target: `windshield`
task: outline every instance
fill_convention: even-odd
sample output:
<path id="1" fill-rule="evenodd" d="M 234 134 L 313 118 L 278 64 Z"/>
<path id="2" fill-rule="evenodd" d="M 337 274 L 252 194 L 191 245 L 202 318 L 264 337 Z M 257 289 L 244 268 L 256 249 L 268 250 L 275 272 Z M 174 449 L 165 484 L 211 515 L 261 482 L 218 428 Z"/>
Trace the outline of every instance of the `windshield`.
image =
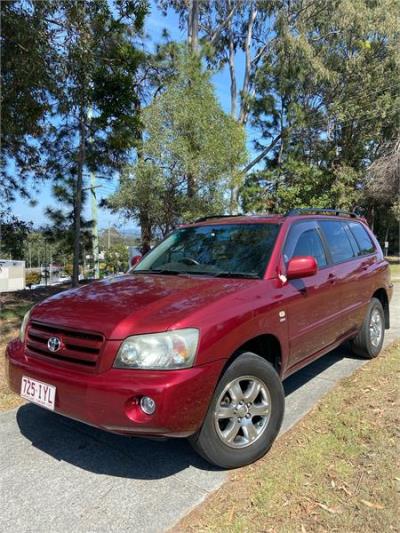
<path id="1" fill-rule="evenodd" d="M 259 223 L 255 224 L 226 224 L 207 226 L 195 226 L 179 229 L 175 231 L 145 257 L 131 272 L 160 272 L 166 274 L 190 273 L 199 275 L 203 274 L 215 276 L 261 278 L 264 274 L 268 262 L 279 230 L 279 225 L 271 223 Z"/>

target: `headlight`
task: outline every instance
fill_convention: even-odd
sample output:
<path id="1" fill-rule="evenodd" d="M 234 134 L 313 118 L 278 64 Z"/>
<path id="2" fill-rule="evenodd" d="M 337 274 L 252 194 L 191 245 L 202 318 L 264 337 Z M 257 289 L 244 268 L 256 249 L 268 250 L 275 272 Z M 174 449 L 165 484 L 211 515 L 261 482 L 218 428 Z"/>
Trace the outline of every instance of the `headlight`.
<path id="1" fill-rule="evenodd" d="M 131 336 L 124 340 L 118 352 L 114 365 L 115 367 L 120 368 L 161 369 L 174 369 L 187 368 L 192 366 L 195 358 L 199 336 L 199 331 L 196 329 L 182 329 L 160 333 Z"/>
<path id="2" fill-rule="evenodd" d="M 26 329 L 27 325 L 28 324 L 31 312 L 31 310 L 29 310 L 24 316 L 23 320 L 21 324 L 20 329 L 19 338 L 21 342 L 24 342 Z"/>

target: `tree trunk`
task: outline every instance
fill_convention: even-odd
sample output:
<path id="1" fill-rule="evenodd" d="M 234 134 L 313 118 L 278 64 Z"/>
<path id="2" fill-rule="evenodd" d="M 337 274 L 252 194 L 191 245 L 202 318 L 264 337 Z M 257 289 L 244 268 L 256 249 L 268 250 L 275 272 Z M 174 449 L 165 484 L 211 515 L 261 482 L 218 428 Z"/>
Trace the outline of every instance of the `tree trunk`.
<path id="1" fill-rule="evenodd" d="M 375 221 L 375 207 L 376 206 L 372 205 L 371 212 L 371 219 L 370 226 L 372 231 L 374 231 Z"/>
<path id="2" fill-rule="evenodd" d="M 188 35 L 189 45 L 191 52 L 197 54 L 198 52 L 198 44 L 199 22 L 199 0 L 191 0 L 191 3 L 189 13 L 189 20 Z"/>
<path id="3" fill-rule="evenodd" d="M 229 22 L 229 68 L 230 76 L 231 108 L 231 116 L 236 120 L 237 106 L 237 84 L 236 79 L 235 60 L 235 56 L 234 39 L 232 29 L 232 24 L 233 23 Z M 230 9 L 231 7 L 230 1 L 228 5 Z"/>
<path id="4" fill-rule="evenodd" d="M 194 198 L 195 194 L 195 179 L 193 175 L 194 174 L 189 173 L 187 176 L 187 194 L 188 198 Z"/>
<path id="5" fill-rule="evenodd" d="M 239 123 L 245 126 L 248 120 L 249 108 L 248 98 L 250 92 L 252 49 L 253 28 L 257 15 L 257 9 L 255 3 L 252 2 L 248 23 L 245 44 L 245 70 L 241 95 L 241 105 L 239 117 L 238 119 Z M 230 206 L 232 214 L 237 214 L 239 210 L 239 195 L 240 185 L 236 184 L 231 190 Z M 236 92 L 236 79 L 232 77 L 232 73 L 235 74 L 233 69 L 231 71 L 231 62 L 234 68 L 234 50 L 230 51 L 233 48 L 232 37 L 229 44 L 230 45 L 229 54 L 229 62 L 231 78 L 231 100 L 232 98 L 232 84 L 234 84 L 234 91 Z M 235 95 L 235 104 L 234 111 L 236 116 L 236 94 Z"/>
<path id="6" fill-rule="evenodd" d="M 152 230 L 150 221 L 148 215 L 147 211 L 143 209 L 140 213 L 139 217 L 141 232 L 141 252 L 144 256 L 151 248 Z"/>
<path id="7" fill-rule="evenodd" d="M 245 125 L 247 122 L 249 111 L 249 106 L 248 99 L 250 92 L 250 83 L 252 79 L 252 44 L 254 23 L 255 23 L 257 16 L 257 9 L 256 4 L 252 1 L 248 23 L 244 50 L 245 54 L 245 71 L 242 90 L 241 93 L 241 106 L 239 118 L 239 123 Z"/>
<path id="8" fill-rule="evenodd" d="M 79 138 L 79 151 L 78 156 L 77 177 L 74 202 L 74 235 L 73 258 L 73 262 L 72 287 L 78 287 L 79 283 L 79 270 L 80 250 L 81 222 L 82 200 L 83 176 L 83 172 L 86 156 L 86 149 L 85 145 L 86 137 L 84 118 L 85 114 L 83 109 L 81 109 L 80 117 Z"/>
<path id="9" fill-rule="evenodd" d="M 192 1 L 190 1 L 188 6 L 187 21 L 187 45 L 190 50 L 192 39 L 192 11 L 193 7 L 192 5 Z"/>
<path id="10" fill-rule="evenodd" d="M 230 83 L 231 100 L 231 116 L 237 121 L 237 84 L 236 77 L 235 60 L 235 56 L 234 39 L 232 29 L 232 24 L 233 23 L 229 22 L 229 66 L 230 78 L 231 84 Z M 236 185 L 232 185 L 230 191 L 230 214 L 237 214 L 239 210 L 239 187 Z M 229 1 L 228 6 L 231 10 L 231 4 Z"/>

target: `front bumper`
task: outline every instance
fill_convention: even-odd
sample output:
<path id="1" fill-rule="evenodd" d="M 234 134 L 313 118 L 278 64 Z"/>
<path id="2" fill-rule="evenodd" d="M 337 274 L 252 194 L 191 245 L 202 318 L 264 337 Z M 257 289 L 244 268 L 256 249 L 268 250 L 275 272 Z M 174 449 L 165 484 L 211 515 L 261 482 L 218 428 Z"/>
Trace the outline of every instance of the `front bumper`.
<path id="1" fill-rule="evenodd" d="M 23 345 L 17 338 L 6 347 L 6 373 L 10 389 L 19 394 L 23 374 L 56 387 L 56 404 L 55 411 L 66 416 L 103 429 L 117 433 L 137 435 L 185 437 L 197 431 L 200 427 L 204 418 L 216 384 L 225 362 L 221 360 L 188 369 L 163 371 L 123 370 L 113 368 L 97 374 L 90 374 L 64 368 L 25 355 Z M 155 401 L 157 406 L 154 415 L 146 415 L 139 406 L 141 396 L 151 396 Z"/>

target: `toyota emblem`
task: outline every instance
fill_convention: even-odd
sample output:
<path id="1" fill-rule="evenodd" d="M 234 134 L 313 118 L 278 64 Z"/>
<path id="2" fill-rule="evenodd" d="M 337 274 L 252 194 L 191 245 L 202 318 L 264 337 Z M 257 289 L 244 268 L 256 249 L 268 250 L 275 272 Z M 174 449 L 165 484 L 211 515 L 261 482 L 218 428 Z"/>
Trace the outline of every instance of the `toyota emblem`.
<path id="1" fill-rule="evenodd" d="M 48 344 L 47 342 L 48 349 L 52 352 L 57 352 L 61 347 L 61 340 L 57 337 L 52 337 L 48 339 Z"/>

